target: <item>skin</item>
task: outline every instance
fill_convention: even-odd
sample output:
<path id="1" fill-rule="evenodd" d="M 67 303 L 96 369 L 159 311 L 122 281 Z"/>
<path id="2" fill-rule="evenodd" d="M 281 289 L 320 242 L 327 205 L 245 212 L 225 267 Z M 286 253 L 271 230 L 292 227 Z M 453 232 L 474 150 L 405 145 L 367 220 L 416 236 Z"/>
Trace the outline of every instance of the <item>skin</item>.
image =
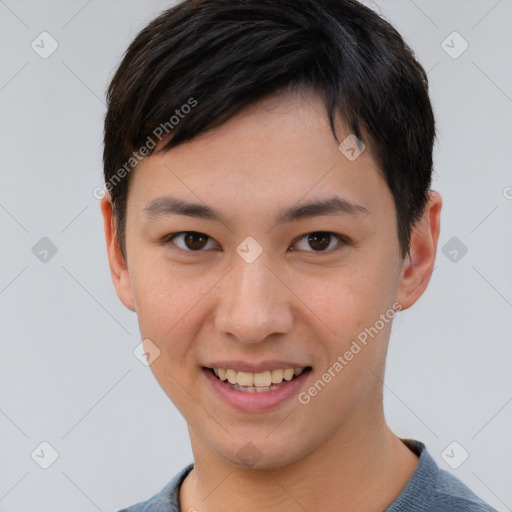
<path id="1" fill-rule="evenodd" d="M 403 310 L 413 305 L 426 289 L 433 269 L 440 227 L 441 196 L 432 191 L 423 215 L 412 231 L 410 254 L 401 260 L 393 197 L 368 148 L 353 163 L 339 151 L 331 132 L 322 100 L 312 91 L 286 91 L 251 105 L 222 125 L 166 153 L 154 154 L 141 162 L 131 176 L 127 205 L 126 260 L 117 243 L 109 195 L 101 203 L 110 269 L 117 294 L 126 307 L 137 313 L 142 339 L 150 339 L 161 352 L 150 367 L 159 383 L 187 421 L 196 465 L 179 490 L 181 510 L 214 511 L 306 510 L 342 511 L 380 512 L 398 496 L 416 467 L 419 460 L 386 425 L 382 404 L 385 360 L 391 325 L 391 321 L 305 406 L 293 397 L 272 411 L 253 413 L 237 411 L 222 401 L 202 374 L 201 367 L 211 361 L 241 359 L 255 362 L 274 358 L 296 361 L 314 368 L 300 391 L 306 390 L 349 348 L 352 341 L 397 302 Z M 321 216 L 276 226 L 275 219 L 280 210 L 314 199 L 329 198 L 336 194 L 366 207 L 368 214 Z M 166 194 L 208 205 L 220 211 L 227 223 L 176 215 L 162 216 L 150 222 L 143 210 L 150 200 Z M 254 262 L 248 263 L 237 254 L 236 247 L 250 235 L 264 250 Z M 344 244 L 334 236 L 326 249 L 318 250 L 305 235 L 320 231 L 344 235 L 349 242 Z M 182 237 L 162 243 L 167 235 L 192 230 L 209 236 L 198 251 Z M 258 462 L 244 465 L 236 454 L 249 441 L 258 449 Z M 337 133 L 340 142 L 350 133 L 338 119 Z"/>

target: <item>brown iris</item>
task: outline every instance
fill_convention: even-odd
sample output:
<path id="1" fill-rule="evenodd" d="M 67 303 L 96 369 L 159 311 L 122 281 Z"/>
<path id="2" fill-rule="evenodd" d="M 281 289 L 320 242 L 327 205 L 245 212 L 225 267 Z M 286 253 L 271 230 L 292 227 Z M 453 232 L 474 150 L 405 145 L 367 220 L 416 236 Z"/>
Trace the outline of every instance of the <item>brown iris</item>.
<path id="1" fill-rule="evenodd" d="M 308 242 L 313 249 L 318 250 L 322 250 L 328 247 L 331 239 L 331 235 L 326 232 L 315 232 L 308 235 Z"/>
<path id="2" fill-rule="evenodd" d="M 184 241 L 187 247 L 192 250 L 200 250 L 205 246 L 207 241 L 209 237 L 203 234 L 199 233 L 192 232 L 184 234 Z"/>

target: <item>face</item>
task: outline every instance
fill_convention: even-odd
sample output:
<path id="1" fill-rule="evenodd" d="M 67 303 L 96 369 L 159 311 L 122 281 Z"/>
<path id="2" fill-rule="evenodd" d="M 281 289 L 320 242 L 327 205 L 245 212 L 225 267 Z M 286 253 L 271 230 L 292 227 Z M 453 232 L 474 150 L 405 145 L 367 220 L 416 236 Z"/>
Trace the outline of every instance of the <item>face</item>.
<path id="1" fill-rule="evenodd" d="M 407 259 L 401 260 L 393 198 L 367 147 L 355 161 L 342 153 L 333 137 L 322 100 L 310 91 L 282 93 L 258 102 L 219 127 L 171 150 L 144 159 L 132 174 L 127 202 L 126 235 L 126 270 L 119 266 L 114 280 L 120 299 L 136 312 L 147 351 L 155 357 L 150 366 L 158 382 L 186 419 L 194 447 L 241 466 L 274 468 L 302 460 L 336 437 L 349 442 L 382 416 L 380 383 L 395 304 L 403 298 Z M 336 128 L 340 142 L 350 134 L 341 124 Z M 183 208 L 184 203 L 196 203 L 200 208 Z M 331 208 L 318 208 L 318 201 L 325 201 Z M 254 393 L 243 386 L 253 382 Z M 221 368 L 218 378 L 211 369 Z M 314 202 L 317 207 L 300 208 Z"/>

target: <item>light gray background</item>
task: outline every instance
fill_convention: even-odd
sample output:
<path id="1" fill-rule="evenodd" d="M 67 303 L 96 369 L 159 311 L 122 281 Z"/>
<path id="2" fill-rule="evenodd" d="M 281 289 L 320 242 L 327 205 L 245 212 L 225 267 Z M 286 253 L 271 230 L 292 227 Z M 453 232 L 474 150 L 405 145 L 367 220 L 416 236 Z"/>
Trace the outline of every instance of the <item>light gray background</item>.
<path id="1" fill-rule="evenodd" d="M 0 356 L 0 512 L 108 511 L 150 497 L 192 459 L 185 422 L 158 385 L 150 371 L 132 353 L 140 342 L 136 315 L 125 309 L 115 294 L 108 269 L 99 204 L 91 192 L 102 183 L 101 159 L 105 88 L 127 45 L 141 28 L 170 3 L 161 1 L 58 1 L 0 0 L 0 217 L 1 225 L 0 264 L 1 351 Z M 500 511 L 512 510 L 512 343 L 512 226 L 512 115 L 512 1 L 385 0 L 370 4 L 388 18 L 408 41 L 429 74 L 439 138 L 435 151 L 435 185 L 445 200 L 437 264 L 429 288 L 414 308 L 400 314 L 394 325 L 385 382 L 385 407 L 388 421 L 398 435 L 422 440 L 441 467 L 451 471 Z M 469 453 L 469 457 L 456 471 L 447 465 L 440 453 L 455 440 Z M 48 31 L 60 46 L 48 59 L 42 59 L 30 46 L 42 31 Z M 42 469 L 30 455 L 45 440 L 58 451 L 58 459 L 47 469 Z M 470 45 L 456 60 L 446 53 L 441 42 L 456 30 Z M 39 261 L 31 249 L 42 237 L 48 237 L 59 251 L 46 262 Z M 469 249 L 456 263 L 450 260 L 441 250 L 455 236 Z M 447 42 L 457 50 L 461 41 Z"/>

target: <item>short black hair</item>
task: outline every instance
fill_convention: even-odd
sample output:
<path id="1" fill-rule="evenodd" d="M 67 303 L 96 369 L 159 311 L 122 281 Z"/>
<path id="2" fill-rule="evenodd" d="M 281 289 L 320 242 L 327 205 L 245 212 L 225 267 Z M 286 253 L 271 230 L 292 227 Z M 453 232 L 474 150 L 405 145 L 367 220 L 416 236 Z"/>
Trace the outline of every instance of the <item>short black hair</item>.
<path id="1" fill-rule="evenodd" d="M 162 13 L 142 30 L 128 48 L 108 88 L 103 160 L 106 189 L 111 194 L 118 242 L 125 256 L 126 206 L 130 171 L 144 157 L 153 153 L 156 143 L 162 141 L 155 151 L 165 151 L 223 123 L 252 102 L 294 86 L 306 87 L 320 94 L 324 102 L 334 138 L 339 142 L 334 129 L 335 115 L 339 115 L 351 132 L 369 148 L 392 193 L 396 207 L 398 236 L 402 258 L 409 250 L 412 227 L 421 216 L 427 202 L 432 175 L 435 122 L 428 92 L 428 77 L 411 49 L 387 20 L 357 0 L 185 0 Z"/>

